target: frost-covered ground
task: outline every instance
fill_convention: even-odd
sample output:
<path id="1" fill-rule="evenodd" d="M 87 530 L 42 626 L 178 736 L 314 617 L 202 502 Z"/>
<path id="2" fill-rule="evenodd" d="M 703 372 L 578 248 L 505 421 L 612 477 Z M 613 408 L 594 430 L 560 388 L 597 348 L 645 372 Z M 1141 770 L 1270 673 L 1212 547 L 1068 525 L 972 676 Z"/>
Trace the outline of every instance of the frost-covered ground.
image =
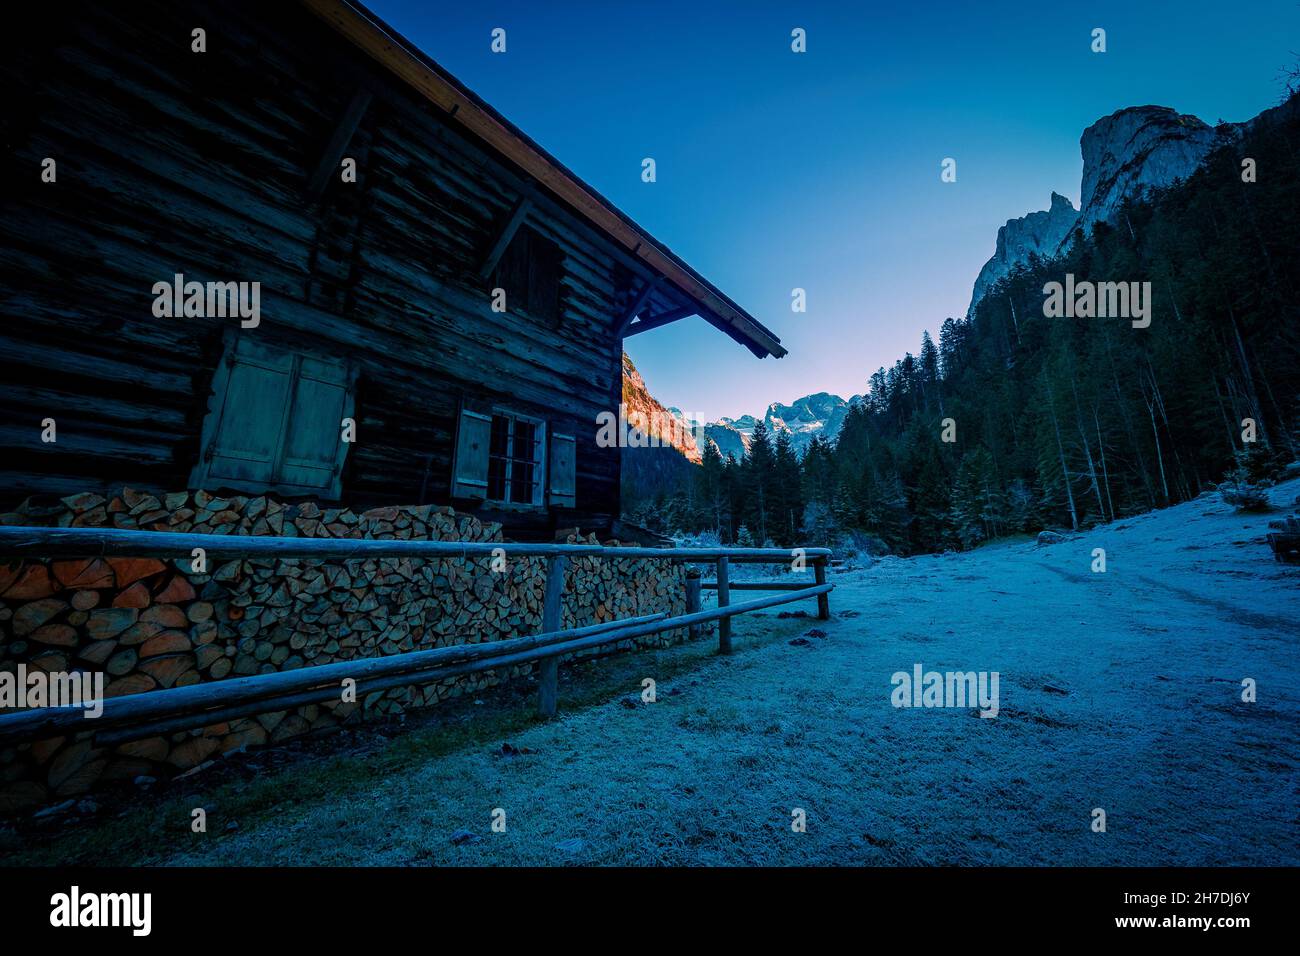
<path id="1" fill-rule="evenodd" d="M 516 754 L 502 757 L 500 738 L 433 755 L 395 737 L 397 752 L 367 758 L 368 774 L 291 765 L 257 781 L 258 793 L 287 796 L 254 814 L 231 793 L 218 794 L 206 836 L 189 834 L 183 804 L 137 809 L 153 821 L 152 835 L 99 846 L 98 862 L 222 863 L 545 864 L 1300 864 L 1300 567 L 1275 564 L 1264 542 L 1267 516 L 1237 514 L 1209 495 L 1188 505 L 1127 520 L 1053 546 L 1001 545 L 968 554 L 880 562 L 871 569 L 835 575 L 832 622 L 748 616 L 737 622 L 737 654 L 723 660 L 700 645 L 595 664 L 591 672 L 620 680 L 597 702 L 507 736 Z M 927 669 L 1000 672 L 1000 715 L 982 720 L 966 709 L 894 709 L 890 675 L 918 663 Z M 630 704 L 644 676 L 660 678 L 657 704 Z M 1249 676 L 1258 684 L 1258 701 L 1243 703 L 1241 681 Z M 807 811 L 807 833 L 791 832 L 792 808 Z M 506 833 L 490 832 L 492 808 L 506 810 Z M 1093 808 L 1105 809 L 1107 832 L 1091 832 Z M 1106 550 L 1107 572 L 1091 572 L 1096 546 Z M 1276 489 L 1276 501 L 1294 500 L 1300 481 Z M 789 644 L 813 626 L 827 635 Z M 571 707 L 579 688 L 561 690 Z M 73 831 L 65 844 L 88 845 Z"/>

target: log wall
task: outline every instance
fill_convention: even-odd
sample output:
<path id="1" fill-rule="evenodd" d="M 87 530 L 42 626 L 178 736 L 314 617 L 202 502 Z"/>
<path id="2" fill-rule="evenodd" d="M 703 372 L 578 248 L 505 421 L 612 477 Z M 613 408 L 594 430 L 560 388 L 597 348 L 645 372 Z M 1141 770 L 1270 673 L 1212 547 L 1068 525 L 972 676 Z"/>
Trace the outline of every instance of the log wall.
<path id="1" fill-rule="evenodd" d="M 618 512 L 619 451 L 595 446 L 596 415 L 618 407 L 621 345 L 613 327 L 630 281 L 607 244 L 589 227 L 552 209 L 529 222 L 564 254 L 563 319 L 555 327 L 520 315 L 492 313 L 478 266 L 519 195 L 520 179 L 299 5 L 237 2 L 215 6 L 182 0 L 117 6 L 75 4 L 31 12 L 27 28 L 7 36 L 0 76 L 15 108 L 0 115 L 6 145 L 0 203 L 0 507 L 13 507 L 29 494 L 107 493 L 126 484 L 156 492 L 185 487 L 200 453 L 201 429 L 228 319 L 153 318 L 151 286 L 178 273 L 197 281 L 259 281 L 262 288 L 262 334 L 345 357 L 358 365 L 357 442 L 348 452 L 340 504 L 357 509 L 396 504 L 450 504 L 450 474 L 457 411 L 464 399 L 499 402 L 578 437 L 575 510 L 483 514 L 515 538 L 550 537 L 558 527 L 607 528 Z M 364 87 L 374 95 L 344 154 L 358 162 L 358 183 L 341 183 L 335 169 L 320 197 L 308 197 L 307 184 L 355 94 Z M 58 443 L 39 441 L 44 418 L 58 422 Z M 206 29 L 207 53 L 191 52 L 193 28 Z M 40 182 L 41 162 L 56 159 L 57 182 Z"/>

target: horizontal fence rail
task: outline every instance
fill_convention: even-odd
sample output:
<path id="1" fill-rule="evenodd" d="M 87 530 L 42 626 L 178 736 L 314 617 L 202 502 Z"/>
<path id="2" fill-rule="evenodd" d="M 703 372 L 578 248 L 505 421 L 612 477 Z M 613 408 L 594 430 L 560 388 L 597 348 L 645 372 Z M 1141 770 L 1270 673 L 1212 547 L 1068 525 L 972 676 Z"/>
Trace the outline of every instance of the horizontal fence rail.
<path id="1" fill-rule="evenodd" d="M 548 558 L 541 633 L 489 642 L 465 642 L 426 650 L 317 665 L 290 671 L 221 680 L 106 699 L 99 717 L 87 719 L 83 708 L 51 707 L 0 714 L 0 745 L 30 741 L 72 732 L 92 731 L 94 742 L 106 746 L 290 708 L 340 699 L 344 680 L 355 681 L 356 701 L 376 691 L 433 683 L 465 675 L 538 662 L 538 710 L 544 717 L 555 714 L 558 691 L 558 663 L 561 656 L 684 627 L 697 637 L 704 623 L 719 621 L 719 653 L 731 651 L 730 621 L 736 615 L 816 596 L 820 618 L 829 618 L 828 594 L 833 588 L 825 579 L 829 549 L 723 548 L 667 549 L 586 545 L 229 536 L 102 529 L 79 529 L 0 526 L 0 560 L 16 557 L 51 558 L 97 556 L 191 558 L 198 547 L 210 558 L 257 558 L 336 560 L 403 557 L 484 559 L 501 554 Z M 660 613 L 566 629 L 560 628 L 560 609 L 569 558 L 578 556 L 715 564 L 718 580 L 702 583 L 697 569 L 687 571 L 686 614 L 673 617 Z M 729 585 L 739 590 L 781 590 L 789 592 L 732 604 L 728 593 L 729 562 L 784 563 L 797 559 L 812 564 L 815 583 L 739 582 Z M 718 590 L 718 607 L 704 611 L 700 608 L 700 587 Z"/>
<path id="2" fill-rule="evenodd" d="M 405 539 L 317 538 L 198 534 L 98 528 L 55 528 L 0 526 L 0 557 L 71 558 L 93 556 L 149 557 L 175 559 L 192 557 L 194 549 L 202 549 L 209 558 L 289 558 L 343 560 L 394 557 L 447 558 L 489 558 L 500 552 L 518 557 L 589 556 L 667 560 L 681 562 L 710 563 L 727 556 L 735 562 L 776 563 L 793 561 L 795 549 L 809 562 L 830 558 L 830 549 L 730 548 L 662 548 L 503 542 L 457 542 Z"/>
<path id="3" fill-rule="evenodd" d="M 807 589 L 817 586 L 812 582 L 788 582 L 776 580 L 778 581 L 734 581 L 729 584 L 730 590 L 773 591 L 786 591 Z M 718 581 L 702 581 L 700 587 L 705 590 L 718 590 L 719 586 Z"/>

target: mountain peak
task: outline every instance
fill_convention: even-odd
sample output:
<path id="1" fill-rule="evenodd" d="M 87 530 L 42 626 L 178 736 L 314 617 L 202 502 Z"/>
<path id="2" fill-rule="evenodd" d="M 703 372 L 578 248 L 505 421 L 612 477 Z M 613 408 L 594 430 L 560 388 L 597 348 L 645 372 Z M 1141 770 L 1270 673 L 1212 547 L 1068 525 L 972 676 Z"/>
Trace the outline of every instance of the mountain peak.
<path id="1" fill-rule="evenodd" d="M 1085 227 L 1114 217 L 1126 198 L 1139 196 L 1149 188 L 1166 186 L 1193 173 L 1216 143 L 1217 134 L 1214 129 L 1196 116 L 1179 113 L 1170 107 L 1147 105 L 1121 109 L 1096 121 L 1081 134 L 1080 142 L 1083 164 L 1079 225 Z"/>
<path id="2" fill-rule="evenodd" d="M 733 454 L 738 459 L 744 456 L 749 447 L 754 429 L 761 420 L 773 436 L 781 432 L 788 433 L 796 453 L 802 455 L 814 438 L 819 436 L 834 440 L 838 435 L 847 411 L 861 397 L 856 395 L 847 400 L 830 392 L 818 392 L 799 398 L 788 404 L 776 402 L 769 404 L 762 418 L 747 414 L 734 418 L 724 418 L 705 426 L 705 434 L 717 444 L 722 455 Z"/>
<path id="3" fill-rule="evenodd" d="M 998 231 L 994 255 L 982 268 L 975 282 L 969 312 L 973 312 L 977 303 L 996 282 L 1011 272 L 1019 264 L 1028 262 L 1031 255 L 1051 257 L 1071 233 L 1078 219 L 1078 212 L 1069 199 L 1053 190 L 1048 209 L 1030 213 L 1017 219 L 1008 220 Z"/>
<path id="4" fill-rule="evenodd" d="M 1191 175 L 1218 141 L 1220 132 L 1199 118 L 1165 106 L 1147 105 L 1122 108 L 1088 126 L 1079 138 L 1083 167 L 1078 211 L 1067 197 L 1052 191 L 1049 209 L 1007 221 L 998 231 L 994 255 L 985 263 L 975 281 L 968 315 L 996 282 L 1034 255 L 1052 257 L 1063 253 L 1077 227 L 1087 231 L 1096 222 L 1113 220 L 1125 200 Z M 1229 131 L 1240 128 L 1229 124 Z"/>

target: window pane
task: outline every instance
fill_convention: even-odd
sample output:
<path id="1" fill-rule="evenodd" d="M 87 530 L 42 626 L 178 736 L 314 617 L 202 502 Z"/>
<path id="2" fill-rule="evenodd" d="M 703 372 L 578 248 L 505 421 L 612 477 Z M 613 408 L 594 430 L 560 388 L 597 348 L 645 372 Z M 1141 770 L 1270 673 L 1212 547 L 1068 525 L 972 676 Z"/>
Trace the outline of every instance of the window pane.
<path id="1" fill-rule="evenodd" d="M 530 504 L 533 500 L 533 475 L 536 467 L 529 461 L 515 460 L 512 464 L 511 501 L 517 503 Z"/>
<path id="2" fill-rule="evenodd" d="M 496 414 L 492 419 L 487 481 L 487 498 L 495 501 L 529 505 L 535 503 L 540 480 L 541 448 L 542 429 L 538 423 L 515 418 L 507 414 Z"/>
<path id="3" fill-rule="evenodd" d="M 514 424 L 514 432 L 515 442 L 512 457 L 532 461 L 536 458 L 534 450 L 536 426 L 532 423 L 520 420 L 516 420 Z"/>
<path id="4" fill-rule="evenodd" d="M 507 457 L 509 450 L 510 419 L 504 416 L 494 415 L 492 419 L 491 433 L 490 454 L 494 456 Z"/>
<path id="5" fill-rule="evenodd" d="M 492 417 L 489 449 L 487 498 L 493 500 L 505 500 L 508 474 L 511 419 L 505 416 L 496 415 Z"/>
<path id="6" fill-rule="evenodd" d="M 506 459 L 500 458 L 489 459 L 487 497 L 493 500 L 504 500 L 505 496 Z"/>

